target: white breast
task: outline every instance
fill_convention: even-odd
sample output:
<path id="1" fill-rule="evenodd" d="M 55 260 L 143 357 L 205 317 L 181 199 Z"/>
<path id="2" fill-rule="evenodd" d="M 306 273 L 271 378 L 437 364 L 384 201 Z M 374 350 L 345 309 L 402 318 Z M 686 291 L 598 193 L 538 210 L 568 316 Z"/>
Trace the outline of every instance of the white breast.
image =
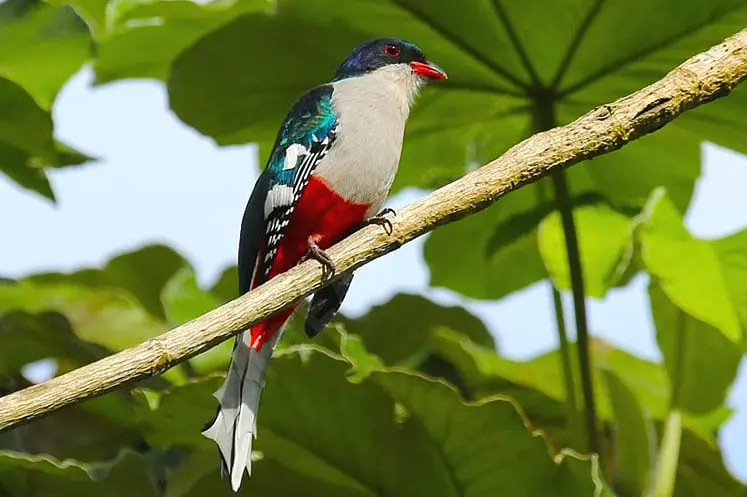
<path id="1" fill-rule="evenodd" d="M 376 214 L 387 196 L 395 176 L 400 158 L 405 126 L 411 102 L 420 87 L 420 80 L 407 65 L 392 65 L 362 76 L 335 82 L 332 98 L 332 104 L 339 117 L 338 137 L 328 154 L 319 165 L 315 173 L 350 202 L 371 204 L 368 215 Z"/>

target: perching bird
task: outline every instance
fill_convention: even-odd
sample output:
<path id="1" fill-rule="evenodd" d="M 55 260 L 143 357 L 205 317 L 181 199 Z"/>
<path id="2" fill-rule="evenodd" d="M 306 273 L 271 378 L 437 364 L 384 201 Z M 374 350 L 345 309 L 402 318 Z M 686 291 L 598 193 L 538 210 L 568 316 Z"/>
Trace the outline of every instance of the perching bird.
<path id="1" fill-rule="evenodd" d="M 312 258 L 320 262 L 326 274 L 334 275 L 335 267 L 323 251 L 364 224 L 377 223 L 391 228 L 391 223 L 379 212 L 388 194 L 398 168 L 406 120 L 414 98 L 427 80 L 447 78 L 443 70 L 426 59 L 422 51 L 412 43 L 397 39 L 386 38 L 369 41 L 357 47 L 338 69 L 332 81 L 306 92 L 293 106 L 282 125 L 267 165 L 256 183 L 243 217 L 238 254 L 239 290 L 243 294 L 296 265 L 303 259 Z M 256 431 L 257 413 L 266 368 L 282 328 L 297 307 L 290 307 L 253 326 L 237 337 L 227 378 L 215 395 L 220 404 L 216 418 L 204 434 L 218 443 L 223 471 L 229 474 L 233 490 L 238 491 L 245 468 L 251 475 L 251 450 Z M 352 275 L 345 275 L 314 294 L 306 320 L 306 333 L 312 338 L 330 322 L 339 308 L 350 284 Z"/>

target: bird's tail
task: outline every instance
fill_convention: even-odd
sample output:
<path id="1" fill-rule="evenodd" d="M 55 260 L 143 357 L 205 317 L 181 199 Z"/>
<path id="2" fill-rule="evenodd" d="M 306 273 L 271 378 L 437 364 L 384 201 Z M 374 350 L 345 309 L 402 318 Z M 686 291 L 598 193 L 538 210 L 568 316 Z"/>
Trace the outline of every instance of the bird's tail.
<path id="1" fill-rule="evenodd" d="M 266 370 L 276 344 L 282 333 L 283 318 L 275 330 L 267 330 L 269 322 L 260 323 L 269 339 L 259 347 L 250 347 L 251 331 L 244 332 L 236 341 L 229 370 L 223 385 L 214 393 L 219 402 L 218 412 L 214 421 L 202 434 L 215 441 L 218 445 L 222 461 L 222 471 L 230 475 L 231 487 L 235 493 L 239 489 L 245 468 L 251 476 L 251 456 L 253 440 L 256 436 L 257 416 Z"/>

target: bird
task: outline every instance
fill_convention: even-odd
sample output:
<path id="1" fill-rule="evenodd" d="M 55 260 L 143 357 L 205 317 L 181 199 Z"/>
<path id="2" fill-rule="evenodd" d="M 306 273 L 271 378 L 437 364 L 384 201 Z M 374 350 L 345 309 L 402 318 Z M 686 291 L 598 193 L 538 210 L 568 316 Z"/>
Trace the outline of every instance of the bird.
<path id="1" fill-rule="evenodd" d="M 381 225 L 392 234 L 391 209 L 383 209 L 399 165 L 406 123 L 415 98 L 426 83 L 447 78 L 445 71 L 427 58 L 416 44 L 397 38 L 377 38 L 358 45 L 340 65 L 329 82 L 315 87 L 303 94 L 292 106 L 280 128 L 266 166 L 257 179 L 245 209 L 241 224 L 238 254 L 238 288 L 242 295 L 309 258 L 317 261 L 329 283 L 312 296 L 305 322 L 305 332 L 311 339 L 321 332 L 337 313 L 352 281 L 352 273 L 335 278 L 336 267 L 324 250 L 369 223 Z M 244 472 L 251 476 L 251 454 L 266 369 L 285 324 L 298 307 L 296 303 L 241 332 L 236 338 L 226 379 L 215 395 L 219 403 L 216 416 L 202 433 L 218 444 L 222 474 L 229 475 L 231 487 L 235 493 L 240 487 Z"/>

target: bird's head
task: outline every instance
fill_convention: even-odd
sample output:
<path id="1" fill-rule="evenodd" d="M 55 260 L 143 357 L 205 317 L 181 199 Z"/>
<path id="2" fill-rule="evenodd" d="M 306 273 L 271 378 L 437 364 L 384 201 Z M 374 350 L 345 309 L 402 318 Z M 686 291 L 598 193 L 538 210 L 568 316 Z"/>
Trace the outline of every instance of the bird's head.
<path id="1" fill-rule="evenodd" d="M 394 79 L 404 80 L 409 79 L 414 80 L 418 86 L 430 80 L 446 79 L 447 75 L 443 70 L 433 63 L 427 60 L 421 49 L 412 43 L 397 38 L 381 38 L 368 41 L 358 46 L 339 67 L 334 80 L 341 80 L 353 77 L 361 76 L 375 72 L 389 76 Z"/>

